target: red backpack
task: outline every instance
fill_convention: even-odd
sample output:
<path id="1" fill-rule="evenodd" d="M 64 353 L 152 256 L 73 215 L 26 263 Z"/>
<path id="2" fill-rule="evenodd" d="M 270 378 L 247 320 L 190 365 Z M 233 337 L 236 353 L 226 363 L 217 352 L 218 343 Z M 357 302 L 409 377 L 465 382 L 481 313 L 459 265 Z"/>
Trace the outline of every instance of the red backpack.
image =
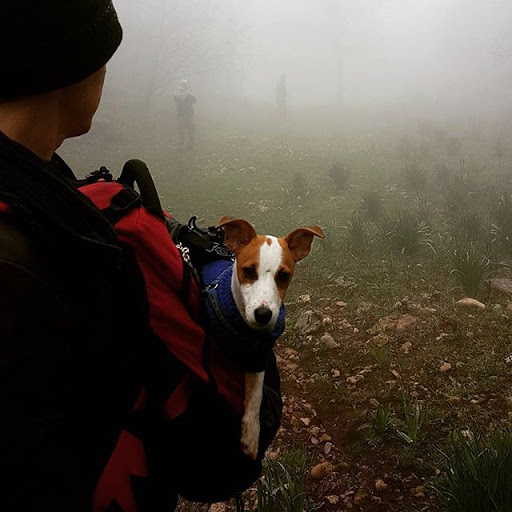
<path id="1" fill-rule="evenodd" d="M 79 188 L 113 223 L 120 240 L 133 249 L 145 282 L 149 307 L 150 330 L 163 342 L 170 353 L 181 362 L 186 371 L 167 398 L 164 413 L 167 422 L 150 448 L 159 460 L 155 465 L 160 486 L 169 485 L 188 500 L 206 502 L 225 501 L 250 486 L 261 473 L 261 458 L 253 462 L 240 451 L 240 428 L 243 411 L 243 375 L 209 339 L 201 326 L 201 291 L 197 280 L 170 236 L 168 226 L 171 217 L 162 211 L 155 187 L 145 164 L 138 160 L 131 160 L 125 164 L 119 180 L 115 181 L 107 170 L 103 168 L 89 176 Z M 139 510 L 133 484 L 133 477 L 153 478 L 147 463 L 148 442 L 124 429 L 97 486 L 94 502 L 94 512 L 108 511 L 114 502 L 124 512 Z M 277 371 L 268 373 L 262 406 L 261 446 L 267 448 L 279 428 L 282 403 L 280 398 L 279 379 Z M 144 410 L 145 394 L 142 389 L 133 413 Z M 166 492 L 154 486 L 154 493 Z M 140 193 L 132 188 L 136 182 Z"/>
<path id="2" fill-rule="evenodd" d="M 0 214 L 13 216 L 45 244 L 47 233 L 64 245 L 71 257 L 87 266 L 89 254 L 94 254 L 94 263 L 102 266 L 107 259 L 106 272 L 111 264 L 120 272 L 126 272 L 123 291 L 129 289 L 127 300 L 141 303 L 140 319 L 145 319 L 143 342 L 159 354 L 151 359 L 160 369 L 144 377 L 147 383 L 140 391 L 131 412 L 126 418 L 110 457 L 96 486 L 93 509 L 97 512 L 169 512 L 177 492 L 191 501 L 224 501 L 251 485 L 261 473 L 261 456 L 277 432 L 282 406 L 277 368 L 273 354 L 269 356 L 261 410 L 260 460 L 254 461 L 243 454 L 240 448 L 241 419 L 243 412 L 243 376 L 240 370 L 207 336 L 201 322 L 201 288 L 184 261 L 169 232 L 170 217 L 163 213 L 153 182 L 145 164 L 137 160 L 127 162 L 118 181 L 103 167 L 78 183 L 69 168 L 55 155 L 51 165 L 40 160 L 28 151 L 0 136 L 3 149 L 0 165 Z M 138 286 L 136 274 L 141 275 L 145 290 Z M 134 191 L 136 183 L 140 193 Z"/>

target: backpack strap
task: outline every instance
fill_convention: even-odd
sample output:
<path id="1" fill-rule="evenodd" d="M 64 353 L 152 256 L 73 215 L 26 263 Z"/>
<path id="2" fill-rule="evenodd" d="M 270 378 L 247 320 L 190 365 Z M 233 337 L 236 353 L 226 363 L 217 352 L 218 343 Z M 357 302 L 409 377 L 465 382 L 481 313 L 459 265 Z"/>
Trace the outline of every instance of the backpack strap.
<path id="1" fill-rule="evenodd" d="M 113 196 L 108 207 L 101 210 L 104 216 L 114 225 L 118 223 L 130 210 L 141 205 L 151 213 L 162 219 L 165 219 L 158 194 L 150 172 L 148 168 L 144 162 L 138 159 L 131 159 L 124 164 L 120 177 L 116 181 L 123 185 L 123 189 Z M 105 167 L 101 167 L 100 169 L 89 174 L 78 186 L 90 184 L 102 180 L 109 182 L 112 181 L 112 176 L 109 170 Z M 136 184 L 140 192 L 138 192 L 133 188 Z"/>
<path id="2" fill-rule="evenodd" d="M 161 203 L 151 175 L 147 166 L 143 161 L 136 159 L 131 159 L 124 164 L 121 174 L 117 181 L 122 184 L 132 188 L 136 184 L 140 192 L 142 203 L 147 210 L 161 218 L 164 218 Z"/>
<path id="3" fill-rule="evenodd" d="M 45 242 L 55 244 L 59 251 L 65 249 L 78 248 L 74 253 L 88 261 L 97 261 L 104 265 L 107 260 L 117 263 L 122 256 L 122 250 L 115 230 L 88 198 L 79 192 L 74 184 L 75 178 L 72 172 L 62 160 L 54 154 L 52 162 L 45 162 L 38 158 L 26 148 L 10 139 L 0 132 L 0 198 L 34 235 L 44 238 Z M 90 251 L 100 251 L 105 256 L 94 259 L 90 257 Z"/>
<path id="4" fill-rule="evenodd" d="M 128 186 L 124 186 L 120 191 L 111 198 L 109 206 L 101 210 L 104 216 L 115 226 L 131 209 L 143 204 L 143 200 L 140 194 L 139 194 L 132 188 Z"/>

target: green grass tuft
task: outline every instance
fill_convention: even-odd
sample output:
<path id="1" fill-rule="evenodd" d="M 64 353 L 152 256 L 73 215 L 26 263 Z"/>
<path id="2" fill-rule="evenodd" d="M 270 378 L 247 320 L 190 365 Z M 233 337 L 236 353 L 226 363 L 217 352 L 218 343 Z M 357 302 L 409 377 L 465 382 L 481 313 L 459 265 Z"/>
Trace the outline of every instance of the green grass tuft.
<path id="1" fill-rule="evenodd" d="M 406 255 L 418 254 L 421 250 L 427 247 L 433 251 L 433 243 L 430 237 L 430 231 L 425 221 L 419 220 L 417 216 L 412 213 L 408 210 L 402 210 L 395 218 L 389 218 L 381 228 L 384 235 L 384 239 L 391 249 Z"/>
<path id="2" fill-rule="evenodd" d="M 436 490 L 444 503 L 446 512 L 508 512 L 512 510 L 512 432 L 509 428 L 503 431 L 494 430 L 488 435 L 467 431 L 453 437 L 451 451 L 446 456 L 446 476 L 444 482 Z"/>
<path id="3" fill-rule="evenodd" d="M 281 460 L 263 459 L 263 474 L 257 484 L 257 492 L 258 512 L 308 512 L 316 510 L 317 504 L 308 498 L 306 492 L 306 481 L 309 473 L 308 462 L 305 449 L 293 449 L 284 454 Z"/>
<path id="4" fill-rule="evenodd" d="M 476 299 L 484 281 L 489 276 L 490 265 L 490 261 L 488 257 L 479 253 L 479 252 L 474 244 L 470 244 L 455 249 L 452 261 L 453 268 L 451 272 L 464 292 L 469 297 Z"/>
<path id="5" fill-rule="evenodd" d="M 351 175 L 351 169 L 347 165 L 340 161 L 332 163 L 329 170 L 329 175 L 333 182 L 335 187 L 339 190 L 345 189 L 348 183 L 349 179 Z"/>

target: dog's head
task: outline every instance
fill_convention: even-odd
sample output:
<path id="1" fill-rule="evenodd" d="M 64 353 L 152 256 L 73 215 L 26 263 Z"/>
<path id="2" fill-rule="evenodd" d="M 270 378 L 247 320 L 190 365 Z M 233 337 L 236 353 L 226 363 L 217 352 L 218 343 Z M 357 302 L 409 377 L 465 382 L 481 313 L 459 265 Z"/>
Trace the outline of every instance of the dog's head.
<path id="1" fill-rule="evenodd" d="M 298 228 L 282 238 L 266 235 L 258 235 L 250 223 L 242 219 L 236 219 L 224 216 L 219 220 L 218 227 L 224 228 L 224 244 L 236 255 L 235 266 L 233 273 L 233 294 L 240 313 L 250 327 L 257 328 L 272 329 L 276 323 L 280 309 L 293 275 L 295 263 L 303 259 L 309 254 L 314 236 L 325 238 L 324 231 L 317 225 Z"/>

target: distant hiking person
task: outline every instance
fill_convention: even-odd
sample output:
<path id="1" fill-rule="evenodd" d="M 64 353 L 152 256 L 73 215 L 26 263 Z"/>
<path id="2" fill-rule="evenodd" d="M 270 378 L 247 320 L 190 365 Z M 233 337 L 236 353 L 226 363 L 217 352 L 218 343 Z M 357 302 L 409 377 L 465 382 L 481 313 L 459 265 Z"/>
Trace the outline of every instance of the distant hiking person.
<path id="1" fill-rule="evenodd" d="M 194 109 L 193 104 L 196 104 L 196 99 L 187 80 L 181 80 L 181 81 L 177 90 L 174 94 L 174 101 L 176 102 L 178 123 L 178 150 L 188 149 L 189 150 L 193 148 L 195 127 L 193 121 Z M 185 147 L 185 144 L 186 133 L 187 134 L 188 140 Z"/>
<path id="2" fill-rule="evenodd" d="M 276 87 L 276 102 L 279 114 L 285 120 L 287 116 L 287 96 L 286 79 L 286 75 L 283 74 L 278 81 Z"/>

